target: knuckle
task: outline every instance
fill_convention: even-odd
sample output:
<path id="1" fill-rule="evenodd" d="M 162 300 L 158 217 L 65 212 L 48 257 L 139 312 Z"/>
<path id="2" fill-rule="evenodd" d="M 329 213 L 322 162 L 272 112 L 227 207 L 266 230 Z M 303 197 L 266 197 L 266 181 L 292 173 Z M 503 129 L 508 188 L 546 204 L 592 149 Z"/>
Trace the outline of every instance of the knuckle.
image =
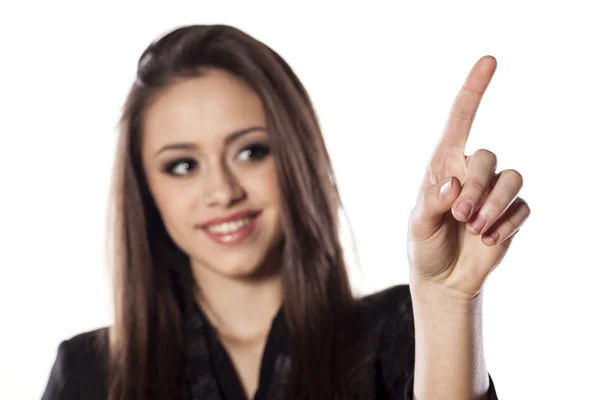
<path id="1" fill-rule="evenodd" d="M 522 174 L 516 170 L 512 169 L 508 169 L 503 172 L 507 177 L 516 182 L 519 187 L 522 187 L 524 182 Z"/>
<path id="2" fill-rule="evenodd" d="M 507 231 L 509 232 L 513 232 L 517 230 L 519 226 L 512 218 L 508 218 L 510 219 L 507 219 L 506 223 L 508 227 Z"/>
<path id="3" fill-rule="evenodd" d="M 474 121 L 475 117 L 475 113 L 468 111 L 464 109 L 456 108 L 455 108 L 451 110 L 451 115 L 458 120 L 462 122 L 472 123 Z"/>
<path id="4" fill-rule="evenodd" d="M 495 153 L 487 149 L 480 149 L 475 152 L 476 157 L 480 159 L 487 164 L 496 165 L 497 163 L 497 157 Z"/>
<path id="5" fill-rule="evenodd" d="M 491 197 L 486 201 L 486 209 L 487 209 L 486 213 L 488 217 L 492 217 L 493 218 L 499 215 L 505 207 L 498 199 Z"/>
<path id="6" fill-rule="evenodd" d="M 501 224 L 503 225 L 499 228 L 503 233 L 502 237 L 503 236 L 508 236 L 512 234 L 513 232 L 517 230 L 518 226 L 512 219 L 507 219 Z"/>
<path id="7" fill-rule="evenodd" d="M 521 199 L 520 200 L 520 201 L 522 204 L 523 213 L 525 218 L 528 218 L 531 214 L 531 209 L 527 202 L 525 200 Z"/>
<path id="8" fill-rule="evenodd" d="M 469 180 L 464 183 L 464 187 L 468 192 L 473 193 L 479 193 L 483 194 L 487 189 L 487 185 L 485 183 L 478 179 L 471 179 L 473 180 Z"/>

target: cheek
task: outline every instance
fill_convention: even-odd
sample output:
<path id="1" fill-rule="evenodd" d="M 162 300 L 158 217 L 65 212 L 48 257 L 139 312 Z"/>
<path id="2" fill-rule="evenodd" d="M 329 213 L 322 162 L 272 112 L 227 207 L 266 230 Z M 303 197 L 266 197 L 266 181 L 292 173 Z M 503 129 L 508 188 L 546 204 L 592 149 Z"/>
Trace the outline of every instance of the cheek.
<path id="1" fill-rule="evenodd" d="M 191 222 L 188 210 L 193 199 L 188 191 L 181 187 L 156 180 L 153 184 L 151 188 L 155 202 L 164 224 L 168 232 L 176 242 L 180 241 L 181 237 L 189 228 Z"/>
<path id="2" fill-rule="evenodd" d="M 281 220 L 281 204 L 279 192 L 279 185 L 274 167 L 261 169 L 260 173 L 251 174 L 253 176 L 247 176 L 245 182 L 248 198 L 253 205 L 264 208 L 265 212 L 262 222 L 262 226 L 266 234 L 263 238 L 270 242 L 262 244 L 270 247 L 274 246 L 276 242 L 279 242 L 283 236 L 283 228 Z"/>
<path id="3" fill-rule="evenodd" d="M 272 161 L 271 161 L 250 172 L 245 173 L 243 177 L 241 177 L 240 182 L 243 182 L 248 196 L 252 202 L 272 208 L 273 207 L 279 210 L 279 188 L 275 169 Z"/>

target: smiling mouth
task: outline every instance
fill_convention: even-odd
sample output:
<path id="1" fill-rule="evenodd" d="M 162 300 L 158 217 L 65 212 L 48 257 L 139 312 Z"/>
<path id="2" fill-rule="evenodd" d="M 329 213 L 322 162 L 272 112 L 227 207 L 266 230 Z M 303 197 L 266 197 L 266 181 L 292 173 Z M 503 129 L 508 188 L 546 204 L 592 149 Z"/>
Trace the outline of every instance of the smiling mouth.
<path id="1" fill-rule="evenodd" d="M 249 237 L 256 228 L 258 219 L 262 213 L 256 213 L 251 215 L 247 215 L 238 219 L 224 222 L 207 225 L 200 227 L 203 232 L 211 239 L 219 245 L 234 245 L 242 243 L 245 239 Z"/>
<path id="2" fill-rule="evenodd" d="M 250 224 L 257 216 L 252 217 L 247 217 L 239 219 L 235 221 L 228 222 L 217 224 L 211 225 L 203 229 L 209 232 L 216 235 L 226 235 L 234 233 L 242 229 Z"/>

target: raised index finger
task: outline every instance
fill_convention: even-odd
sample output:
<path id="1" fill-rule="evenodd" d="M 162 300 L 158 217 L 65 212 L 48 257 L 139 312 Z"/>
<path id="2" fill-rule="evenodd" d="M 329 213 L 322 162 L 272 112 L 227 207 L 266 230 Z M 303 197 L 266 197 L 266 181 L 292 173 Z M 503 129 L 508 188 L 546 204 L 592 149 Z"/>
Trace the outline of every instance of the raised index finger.
<path id="1" fill-rule="evenodd" d="M 459 148 L 464 150 L 474 118 L 484 93 L 488 86 L 496 69 L 496 59 L 492 56 L 484 56 L 478 60 L 471 70 L 453 103 L 440 143 L 444 147 Z"/>

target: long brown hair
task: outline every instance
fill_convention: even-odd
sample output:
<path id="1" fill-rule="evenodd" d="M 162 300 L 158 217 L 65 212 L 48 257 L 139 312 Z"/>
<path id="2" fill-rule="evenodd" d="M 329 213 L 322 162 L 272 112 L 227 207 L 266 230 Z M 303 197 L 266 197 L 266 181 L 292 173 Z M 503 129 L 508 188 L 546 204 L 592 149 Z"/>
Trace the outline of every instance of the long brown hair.
<path id="1" fill-rule="evenodd" d="M 354 302 L 338 232 L 338 214 L 341 204 L 331 164 L 313 107 L 305 89 L 288 64 L 272 49 L 238 29 L 225 25 L 195 25 L 178 28 L 150 44 L 140 57 L 137 78 L 130 91 L 121 116 L 112 195 L 112 240 L 115 322 L 110 333 L 109 396 L 111 400 L 179 399 L 183 362 L 183 336 L 179 295 L 174 281 L 176 272 L 192 279 L 188 259 L 173 243 L 166 232 L 148 188 L 142 167 L 140 151 L 143 113 L 159 92 L 176 80 L 201 75 L 203 68 L 215 67 L 232 73 L 251 87 L 263 102 L 272 145 L 282 205 L 282 220 L 285 239 L 283 251 L 284 311 L 292 352 L 288 399 L 342 399 L 349 390 L 347 375 L 351 342 L 343 323 L 349 320 Z"/>

